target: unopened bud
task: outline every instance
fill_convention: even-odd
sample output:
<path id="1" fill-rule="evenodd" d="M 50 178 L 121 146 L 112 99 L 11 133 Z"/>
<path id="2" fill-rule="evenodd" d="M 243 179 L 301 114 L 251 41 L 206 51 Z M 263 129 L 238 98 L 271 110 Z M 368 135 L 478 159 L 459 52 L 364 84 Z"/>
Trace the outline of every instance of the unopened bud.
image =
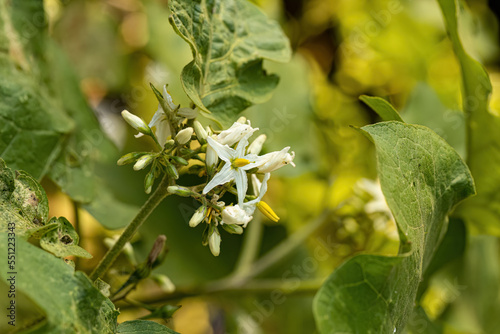
<path id="1" fill-rule="evenodd" d="M 195 212 L 191 218 L 189 222 L 189 226 L 194 228 L 195 227 L 201 223 L 205 218 L 206 217 L 208 208 L 205 206 L 200 206 Z"/>
<path id="2" fill-rule="evenodd" d="M 151 171 L 146 175 L 144 183 L 144 187 L 146 194 L 150 194 L 155 180 L 154 173 L 155 172 Z"/>
<path id="3" fill-rule="evenodd" d="M 184 158 L 177 156 L 171 156 L 170 158 L 175 161 L 175 162 L 185 166 L 189 165 L 188 164 L 188 163 Z"/>
<path id="4" fill-rule="evenodd" d="M 268 137 L 264 134 L 260 135 L 249 145 L 249 146 L 247 150 L 248 154 L 257 154 L 257 155 L 261 152 L 263 145 L 267 138 Z"/>
<path id="5" fill-rule="evenodd" d="M 125 121 L 135 129 L 142 133 L 147 135 L 151 135 L 153 133 L 152 132 L 149 126 L 139 117 L 133 114 L 132 114 L 126 110 L 123 110 L 121 114 Z"/>
<path id="6" fill-rule="evenodd" d="M 205 159 L 206 161 L 207 168 L 210 172 L 214 168 L 218 161 L 218 156 L 215 150 L 209 145 L 208 145 L 206 149 L 206 157 Z"/>
<path id="7" fill-rule="evenodd" d="M 129 164 L 134 162 L 139 158 L 145 154 L 143 153 L 132 152 L 124 155 L 117 161 L 117 165 L 121 166 L 124 165 Z"/>
<path id="8" fill-rule="evenodd" d="M 192 127 L 188 127 L 178 132 L 175 138 L 175 139 L 179 144 L 183 145 L 187 143 L 191 140 L 191 136 L 192 136 L 194 131 Z"/>
<path id="9" fill-rule="evenodd" d="M 177 169 L 172 164 L 168 164 L 166 168 L 167 173 L 176 180 L 180 177 L 179 176 Z"/>
<path id="10" fill-rule="evenodd" d="M 222 228 L 229 233 L 234 234 L 242 234 L 243 232 L 243 227 L 239 225 L 231 224 L 221 224 Z"/>
<path id="11" fill-rule="evenodd" d="M 168 192 L 172 194 L 178 195 L 184 197 L 189 197 L 194 194 L 195 194 L 192 190 L 186 187 L 178 186 L 169 186 L 167 189 Z"/>
<path id="12" fill-rule="evenodd" d="M 220 252 L 220 248 L 221 238 L 218 229 L 215 227 L 212 228 L 212 233 L 210 234 L 208 242 L 211 253 L 215 256 L 219 256 Z"/>
<path id="13" fill-rule="evenodd" d="M 137 162 L 134 164 L 133 169 L 136 171 L 141 170 L 148 166 L 154 160 L 154 156 L 150 155 L 145 155 L 138 159 Z"/>
<path id="14" fill-rule="evenodd" d="M 247 120 L 246 117 L 242 116 L 241 117 L 240 116 L 236 122 L 238 123 L 245 124 Z"/>
<path id="15" fill-rule="evenodd" d="M 199 142 L 203 145 L 204 144 L 206 143 L 207 133 L 207 132 L 203 127 L 199 121 L 195 120 L 194 123 L 194 129 Z"/>
<path id="16" fill-rule="evenodd" d="M 164 146 L 164 150 L 165 149 L 167 150 L 171 148 L 175 145 L 175 141 L 172 139 L 168 139 L 170 140 L 167 140 Z"/>
<path id="17" fill-rule="evenodd" d="M 151 277 L 165 293 L 173 293 L 176 289 L 175 285 L 173 283 L 170 279 L 170 278 L 165 275 L 161 274 L 156 274 L 152 276 Z"/>

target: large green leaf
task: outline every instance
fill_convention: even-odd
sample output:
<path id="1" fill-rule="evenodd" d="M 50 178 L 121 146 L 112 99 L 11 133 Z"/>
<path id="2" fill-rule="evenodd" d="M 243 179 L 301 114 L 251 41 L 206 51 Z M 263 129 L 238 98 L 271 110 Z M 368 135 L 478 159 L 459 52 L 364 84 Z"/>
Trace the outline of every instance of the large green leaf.
<path id="1" fill-rule="evenodd" d="M 23 319 L 17 319 L 19 328 L 31 329 L 30 333 L 115 333 L 118 312 L 109 299 L 104 296 L 94 287 L 89 279 L 81 272 L 74 272 L 73 268 L 61 260 L 21 239 L 16 239 L 16 254 L 15 273 L 16 289 L 18 293 L 23 293 L 41 309 L 45 315 L 45 319 L 28 324 L 22 323 Z M 8 273 L 14 271 L 7 268 L 7 261 L 2 261 L 0 276 L 2 281 L 6 282 L 13 274 Z M 0 250 L 1 254 L 7 254 L 7 234 L 3 233 L 0 237 Z"/>
<path id="2" fill-rule="evenodd" d="M 144 334 L 154 333 L 175 334 L 179 334 L 167 327 L 152 321 L 142 320 L 132 320 L 134 321 L 129 321 L 122 323 L 118 326 L 118 333 L 123 334 L 139 334 L 143 333 Z"/>
<path id="3" fill-rule="evenodd" d="M 472 224 L 479 232 L 500 235 L 500 194 L 498 190 L 500 186 L 500 173 L 496 172 L 500 166 L 500 118 L 489 112 L 489 99 L 492 89 L 488 74 L 479 62 L 473 59 L 466 51 L 460 39 L 458 29 L 459 21 L 456 13 L 462 9 L 457 7 L 456 0 L 439 0 L 448 33 L 461 68 L 463 83 L 463 91 L 462 95 L 463 107 L 467 117 L 468 152 L 467 161 L 471 171 L 475 179 L 478 195 L 461 205 L 457 212 Z"/>
<path id="4" fill-rule="evenodd" d="M 234 116 L 251 105 L 267 100 L 278 83 L 279 79 L 276 75 L 268 75 L 263 68 L 263 59 L 284 62 L 289 61 L 291 54 L 289 43 L 277 23 L 268 19 L 256 6 L 245 0 L 230 0 L 226 1 L 202 0 L 191 1 L 185 0 L 169 1 L 172 14 L 170 21 L 175 30 L 191 47 L 194 60 L 184 67 L 181 77 L 185 92 L 201 110 L 212 112 L 217 119 L 224 122 L 234 121 Z"/>
<path id="5" fill-rule="evenodd" d="M 474 184 L 468 168 L 457 153 L 439 136 L 427 128 L 420 126 L 391 121 L 363 127 L 362 131 L 374 142 L 377 152 L 378 170 L 383 192 L 397 223 L 401 241 L 399 255 L 394 257 L 363 255 L 356 256 L 338 268 L 327 280 L 317 294 L 314 301 L 314 309 L 317 326 L 321 333 L 395 333 L 402 332 L 413 309 L 419 284 L 446 230 L 446 217 L 455 204 L 474 193 Z"/>

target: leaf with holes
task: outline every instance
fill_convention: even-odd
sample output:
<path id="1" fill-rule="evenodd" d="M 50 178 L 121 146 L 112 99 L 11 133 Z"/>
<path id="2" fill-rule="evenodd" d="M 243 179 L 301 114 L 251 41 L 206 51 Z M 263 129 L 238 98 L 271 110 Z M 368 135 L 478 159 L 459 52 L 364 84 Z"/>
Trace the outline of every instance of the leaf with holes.
<path id="1" fill-rule="evenodd" d="M 66 218 L 62 217 L 57 218 L 53 217 L 49 223 L 53 223 L 57 224 L 57 227 L 43 235 L 40 241 L 40 246 L 44 249 L 58 257 L 62 258 L 70 256 L 75 256 L 85 258 L 92 258 L 92 255 L 82 248 L 78 246 L 79 241 L 79 237 L 73 226 L 71 224 Z"/>
<path id="2" fill-rule="evenodd" d="M 185 92 L 201 110 L 210 111 L 217 120 L 226 123 L 232 122 L 237 114 L 253 104 L 267 100 L 278 83 L 279 79 L 276 75 L 269 75 L 263 68 L 263 59 L 287 63 L 291 56 L 289 42 L 277 23 L 267 18 L 255 5 L 245 0 L 216 1 L 212 0 L 202 1 L 174 0 L 169 2 L 172 14 L 170 21 L 176 32 L 190 45 L 194 58 L 182 71 L 181 78 Z"/>
<path id="3" fill-rule="evenodd" d="M 474 183 L 468 168 L 457 153 L 443 139 L 426 127 L 391 121 L 363 127 L 361 131 L 373 141 L 376 147 L 379 177 L 384 195 L 397 223 L 401 242 L 399 255 L 392 257 L 369 255 L 359 255 L 349 260 L 334 271 L 314 297 L 314 312 L 317 325 L 320 333 L 402 333 L 412 311 L 420 282 L 433 257 L 447 228 L 447 216 L 456 204 L 474 193 Z"/>

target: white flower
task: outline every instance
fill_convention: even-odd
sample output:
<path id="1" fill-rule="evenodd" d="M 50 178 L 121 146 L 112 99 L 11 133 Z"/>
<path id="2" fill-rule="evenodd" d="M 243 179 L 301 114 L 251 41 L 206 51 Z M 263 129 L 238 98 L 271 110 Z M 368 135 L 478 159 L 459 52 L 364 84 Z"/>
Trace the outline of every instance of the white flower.
<path id="1" fill-rule="evenodd" d="M 244 228 L 254 217 L 250 215 L 243 209 L 238 205 L 232 206 L 226 206 L 222 212 L 222 219 L 221 224 L 228 224 L 243 225 Z"/>
<path id="2" fill-rule="evenodd" d="M 290 164 L 295 167 L 293 160 L 295 156 L 294 152 L 288 154 L 290 147 L 286 147 L 280 151 L 272 152 L 259 157 L 259 166 L 258 173 L 268 173 L 278 169 L 288 164 Z"/>
<path id="3" fill-rule="evenodd" d="M 149 128 L 155 127 L 155 134 L 157 139 L 159 143 L 163 146 L 167 140 L 168 137 L 171 136 L 171 131 L 169 122 L 165 113 L 159 104 L 158 108 L 149 124 Z M 144 134 L 140 133 L 134 136 L 137 138 L 142 136 Z"/>
<path id="4" fill-rule="evenodd" d="M 362 178 L 361 180 L 357 182 L 357 186 L 372 196 L 372 198 L 364 207 L 365 211 L 369 214 L 377 212 L 385 213 L 392 218 L 392 214 L 386 202 L 385 197 L 382 191 L 379 181 L 374 181 L 366 178 Z"/>
<path id="5" fill-rule="evenodd" d="M 257 128 L 252 128 L 248 120 L 248 124 L 244 124 L 236 122 L 228 129 L 221 132 L 215 138 L 217 142 L 223 145 L 227 145 L 231 146 L 240 141 L 241 139 L 259 129 Z M 250 136 L 246 137 L 249 138 Z"/>
<path id="6" fill-rule="evenodd" d="M 257 205 L 261 200 L 267 190 L 267 182 L 270 177 L 270 173 L 267 173 L 264 177 L 262 183 L 258 180 L 255 174 L 252 175 L 252 181 L 254 185 L 254 191 L 257 196 L 257 198 L 248 202 L 243 203 L 241 206 L 238 204 L 233 206 L 229 206 L 225 207 L 222 213 L 222 219 L 221 224 L 230 224 L 243 225 L 243 227 L 246 227 L 248 223 L 253 219 L 253 214 L 255 211 Z"/>
<path id="7" fill-rule="evenodd" d="M 227 145 L 223 145 L 209 136 L 207 140 L 210 147 L 214 149 L 217 154 L 225 163 L 222 168 L 203 189 L 203 194 L 207 193 L 215 187 L 226 183 L 235 180 L 238 196 L 238 204 L 242 205 L 245 197 L 248 186 L 248 181 L 246 171 L 259 166 L 258 160 L 258 156 L 254 154 L 245 155 L 245 149 L 248 144 L 248 137 L 252 135 L 253 130 L 240 140 L 235 150 Z"/>

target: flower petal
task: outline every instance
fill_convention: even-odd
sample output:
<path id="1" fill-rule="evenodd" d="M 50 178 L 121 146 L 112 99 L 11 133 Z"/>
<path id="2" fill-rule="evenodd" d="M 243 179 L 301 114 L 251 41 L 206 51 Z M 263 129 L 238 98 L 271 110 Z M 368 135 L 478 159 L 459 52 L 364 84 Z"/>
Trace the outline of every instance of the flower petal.
<path id="1" fill-rule="evenodd" d="M 235 158 L 236 154 L 235 150 L 231 148 L 227 145 L 222 145 L 212 138 L 211 137 L 207 137 L 207 141 L 210 146 L 215 150 L 218 156 L 229 164 L 231 159 Z"/>
<path id="2" fill-rule="evenodd" d="M 226 163 L 222 168 L 221 171 L 216 174 L 212 179 L 205 187 L 203 190 L 203 194 L 207 193 L 215 187 L 226 183 L 229 182 L 235 178 L 237 174 L 236 170 L 232 169 L 230 164 Z"/>
<path id="3" fill-rule="evenodd" d="M 245 171 L 240 168 L 236 169 L 235 181 L 237 189 L 238 197 L 238 203 L 241 207 L 243 204 L 248 187 L 248 181 L 247 176 Z"/>

